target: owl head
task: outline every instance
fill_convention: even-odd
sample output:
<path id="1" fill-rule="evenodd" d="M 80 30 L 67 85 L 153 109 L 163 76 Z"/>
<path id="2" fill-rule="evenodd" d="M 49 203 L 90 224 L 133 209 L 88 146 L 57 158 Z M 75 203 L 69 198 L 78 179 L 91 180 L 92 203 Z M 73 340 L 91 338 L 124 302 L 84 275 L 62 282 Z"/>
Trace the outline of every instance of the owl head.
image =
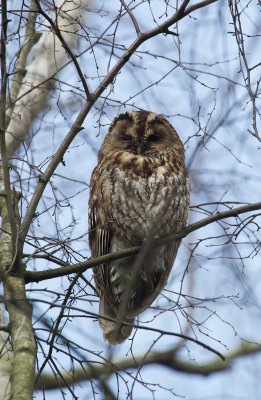
<path id="1" fill-rule="evenodd" d="M 99 153 L 99 160 L 105 156 L 103 155 L 109 156 L 113 153 L 120 151 L 131 153 L 131 154 L 143 157 L 153 157 L 173 152 L 177 152 L 179 154 L 183 154 L 183 146 L 176 131 L 172 126 L 163 116 L 147 111 L 134 111 L 121 114 L 114 119 L 104 140 Z"/>

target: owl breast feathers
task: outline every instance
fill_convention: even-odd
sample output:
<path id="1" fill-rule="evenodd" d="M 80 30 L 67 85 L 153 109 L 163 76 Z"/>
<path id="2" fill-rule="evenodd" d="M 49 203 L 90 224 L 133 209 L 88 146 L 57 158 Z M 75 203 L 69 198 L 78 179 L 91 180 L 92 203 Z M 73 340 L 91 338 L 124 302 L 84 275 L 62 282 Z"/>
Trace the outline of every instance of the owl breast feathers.
<path id="1" fill-rule="evenodd" d="M 100 298 L 99 321 L 105 337 L 112 344 L 122 343 L 131 333 L 136 316 L 148 308 L 165 286 L 177 253 L 179 241 L 173 241 L 157 246 L 150 246 L 151 241 L 180 231 L 186 222 L 189 205 L 189 185 L 184 160 L 184 151 L 183 146 L 175 130 L 165 118 L 152 112 L 136 111 L 119 115 L 112 123 L 99 152 L 97 166 L 92 173 L 89 206 L 89 240 L 92 257 L 96 257 L 135 246 L 141 246 L 141 252 L 137 255 L 109 262 L 94 269 L 94 277 Z"/>

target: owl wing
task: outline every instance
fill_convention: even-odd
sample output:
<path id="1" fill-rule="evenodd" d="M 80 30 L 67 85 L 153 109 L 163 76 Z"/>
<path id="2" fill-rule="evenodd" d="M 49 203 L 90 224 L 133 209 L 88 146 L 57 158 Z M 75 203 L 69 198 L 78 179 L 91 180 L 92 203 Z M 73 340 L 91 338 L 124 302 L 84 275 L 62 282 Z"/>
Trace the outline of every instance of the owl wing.
<path id="1" fill-rule="evenodd" d="M 91 196 L 89 206 L 89 243 L 91 251 L 93 257 L 98 257 L 109 253 L 112 234 L 112 229 L 111 231 L 110 225 L 103 221 L 102 222 L 101 208 L 98 203 L 96 196 Z M 106 271 L 108 267 L 107 268 L 108 263 L 105 263 L 99 266 L 93 268 L 95 281 L 98 290 L 101 294 L 108 286 L 108 279 Z"/>
<path id="2" fill-rule="evenodd" d="M 105 339 L 114 344 L 122 343 L 131 333 L 133 327 L 134 319 L 128 319 L 128 325 L 123 325 L 113 321 L 117 317 L 110 303 L 110 293 L 109 276 L 108 272 L 109 268 L 109 263 L 104 263 L 93 268 L 95 283 L 100 296 L 99 315 L 99 323 L 103 331 Z M 96 194 L 95 179 L 95 170 L 91 184 L 92 191 L 91 192 L 89 204 L 89 241 L 91 252 L 93 257 L 98 257 L 107 254 L 111 251 L 111 244 L 113 233 L 111 226 L 106 220 L 102 205 L 98 202 Z M 105 316 L 107 318 L 102 318 L 101 316 Z"/>

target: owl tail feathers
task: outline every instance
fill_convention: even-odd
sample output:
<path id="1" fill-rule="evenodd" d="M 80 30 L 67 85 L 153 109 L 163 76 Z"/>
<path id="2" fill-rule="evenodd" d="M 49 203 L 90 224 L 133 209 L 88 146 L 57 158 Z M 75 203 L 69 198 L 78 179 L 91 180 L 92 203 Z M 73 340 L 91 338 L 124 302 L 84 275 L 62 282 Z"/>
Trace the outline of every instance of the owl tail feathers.
<path id="1" fill-rule="evenodd" d="M 101 298 L 100 303 L 100 308 L 99 315 L 100 313 L 99 322 L 100 326 L 103 331 L 105 341 L 106 339 L 110 344 L 114 344 L 114 345 L 123 343 L 131 334 L 133 327 L 134 322 L 134 318 L 125 320 L 126 325 L 118 320 L 117 322 L 117 317 L 109 305 L 104 300 L 104 298 Z M 101 317 L 103 316 L 107 319 Z"/>

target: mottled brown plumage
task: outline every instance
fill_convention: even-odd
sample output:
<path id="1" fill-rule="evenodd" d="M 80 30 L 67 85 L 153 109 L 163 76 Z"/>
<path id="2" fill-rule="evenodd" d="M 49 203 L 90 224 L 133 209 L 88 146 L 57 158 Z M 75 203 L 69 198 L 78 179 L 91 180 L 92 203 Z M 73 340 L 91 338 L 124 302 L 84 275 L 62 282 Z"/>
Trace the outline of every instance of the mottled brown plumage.
<path id="1" fill-rule="evenodd" d="M 151 238 L 159 238 L 179 231 L 186 223 L 189 204 L 189 185 L 184 160 L 184 151 L 183 146 L 175 130 L 165 118 L 152 112 L 142 111 L 124 113 L 116 117 L 110 127 L 99 152 L 98 163 L 92 174 L 89 207 L 89 240 L 92 258 L 138 245 L 147 246 Z M 166 284 L 169 275 L 177 253 L 179 242 L 174 241 L 165 245 L 149 247 L 148 251 L 142 250 L 139 256 L 120 259 L 94 268 L 95 281 L 100 297 L 99 321 L 105 337 L 112 344 L 122 343 L 131 333 L 135 317 L 148 308 Z"/>

